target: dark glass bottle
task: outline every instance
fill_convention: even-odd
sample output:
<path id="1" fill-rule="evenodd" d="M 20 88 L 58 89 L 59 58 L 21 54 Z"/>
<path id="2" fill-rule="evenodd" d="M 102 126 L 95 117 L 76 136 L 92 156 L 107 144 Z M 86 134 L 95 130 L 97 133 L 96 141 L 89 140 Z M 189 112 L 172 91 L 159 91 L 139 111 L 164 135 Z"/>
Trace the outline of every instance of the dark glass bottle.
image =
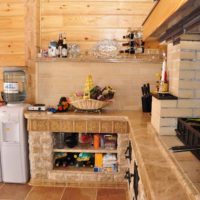
<path id="1" fill-rule="evenodd" d="M 122 46 L 127 46 L 134 47 L 135 46 L 135 42 L 133 41 L 131 41 L 127 43 L 123 43 Z"/>
<path id="2" fill-rule="evenodd" d="M 58 53 L 58 57 L 62 57 L 62 52 L 63 42 L 63 38 L 61 33 L 60 32 L 59 37 L 57 44 Z"/>
<path id="3" fill-rule="evenodd" d="M 121 50 L 120 49 L 120 53 L 126 53 L 131 54 L 135 54 L 135 49 L 133 48 L 129 48 L 131 49 Z"/>
<path id="4" fill-rule="evenodd" d="M 65 36 L 63 40 L 62 51 L 62 57 L 67 57 L 68 48 L 67 45 L 66 38 Z"/>
<path id="5" fill-rule="evenodd" d="M 136 38 L 135 37 L 134 33 L 131 33 L 125 36 L 123 36 L 124 40 L 126 38 L 132 39 Z"/>

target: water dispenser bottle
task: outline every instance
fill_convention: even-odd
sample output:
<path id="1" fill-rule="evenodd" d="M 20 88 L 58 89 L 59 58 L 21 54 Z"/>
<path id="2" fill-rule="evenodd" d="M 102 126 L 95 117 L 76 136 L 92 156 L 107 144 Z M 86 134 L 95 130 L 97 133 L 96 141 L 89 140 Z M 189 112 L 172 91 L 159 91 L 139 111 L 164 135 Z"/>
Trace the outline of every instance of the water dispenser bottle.
<path id="1" fill-rule="evenodd" d="M 7 103 L 15 103 L 22 102 L 25 100 L 26 96 L 26 77 L 25 72 L 23 69 L 19 68 L 11 68 L 13 67 L 4 69 L 3 74 L 3 79 L 4 83 L 3 86 L 4 90 L 5 91 L 1 92 L 2 99 Z"/>

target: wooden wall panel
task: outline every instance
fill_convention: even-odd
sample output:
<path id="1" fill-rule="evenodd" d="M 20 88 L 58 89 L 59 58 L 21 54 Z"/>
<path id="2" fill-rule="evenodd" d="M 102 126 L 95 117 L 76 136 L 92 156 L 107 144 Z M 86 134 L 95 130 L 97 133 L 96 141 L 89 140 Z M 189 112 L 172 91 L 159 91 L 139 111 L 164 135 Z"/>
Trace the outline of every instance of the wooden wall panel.
<path id="1" fill-rule="evenodd" d="M 119 15 L 115 16 L 111 15 L 61 15 L 63 16 L 58 15 L 54 15 L 52 16 L 46 16 L 42 17 L 42 28 L 46 29 L 51 28 L 74 27 L 75 25 L 75 27 L 79 26 L 81 31 L 82 28 L 87 29 L 88 27 L 99 28 L 124 28 L 133 27 L 140 28 L 140 26 L 145 18 L 145 16 L 135 16 L 131 16 Z"/>
<path id="2" fill-rule="evenodd" d="M 118 40 L 124 41 L 122 37 L 118 37 L 125 35 L 127 32 L 127 30 L 122 28 L 122 29 L 101 28 L 97 29 L 91 28 L 83 29 L 80 34 L 80 29 L 70 28 L 65 27 L 61 28 L 49 29 L 44 32 L 42 32 L 41 40 L 45 43 L 47 43 L 51 40 L 56 39 L 58 39 L 58 33 L 61 32 L 66 34 L 68 40 L 71 41 L 77 42 L 82 41 L 92 41 L 96 42 L 97 40 L 108 39 L 118 38 Z"/>
<path id="3" fill-rule="evenodd" d="M 15 30 L 20 29 L 23 33 L 24 31 L 24 16 L 0 16 L 0 27 L 4 27 L 3 29 L 5 30 L 6 28 L 6 30 L 15 32 Z"/>
<path id="4" fill-rule="evenodd" d="M 5 66 L 24 66 L 25 64 L 25 44 L 24 40 L 25 36 L 24 30 L 25 24 L 24 16 L 25 18 L 25 5 L 24 7 L 25 0 L 1 0 L 0 5 L 0 25 L 1 29 L 0 30 L 0 67 Z"/>
<path id="5" fill-rule="evenodd" d="M 152 0 L 130 0 L 126 1 L 114 0 L 93 0 L 89 1 L 85 0 L 81 1 L 76 0 L 72 1 L 62 0 L 41 0 L 40 7 L 41 5 L 41 48 L 46 49 L 48 48 L 48 44 L 50 40 L 58 40 L 58 34 L 61 32 L 66 34 L 68 43 L 76 43 L 80 45 L 82 52 L 90 50 L 92 46 L 101 40 L 106 39 L 115 39 L 121 42 L 123 35 L 126 35 L 128 28 L 137 29 L 141 29 L 141 26 L 149 12 L 154 4 Z"/>
<path id="6" fill-rule="evenodd" d="M 102 1 L 96 2 L 97 1 L 81 2 L 83 1 L 74 3 L 74 1 L 69 1 L 63 2 L 57 1 L 59 2 L 51 2 L 53 3 L 45 2 L 43 3 L 43 7 L 41 10 L 41 14 L 46 16 L 49 15 L 66 15 L 64 14 L 71 15 L 78 15 L 76 14 L 85 15 L 83 14 L 92 15 L 97 15 L 101 14 L 106 15 L 104 14 L 113 15 L 143 15 L 148 12 L 149 12 L 149 7 L 151 7 L 153 3 L 149 2 L 138 2 L 140 1 L 134 2 L 128 2 L 124 1 L 117 3 L 115 1 L 111 2 L 110 1 L 106 2 L 100 2 Z"/>
<path id="7" fill-rule="evenodd" d="M 42 3 L 47 2 L 51 3 L 54 2 L 60 2 L 64 3 L 67 1 L 65 0 L 40 0 Z M 148 2 L 152 3 L 154 0 L 125 0 L 125 2 Z M 124 2 L 121 0 L 95 0 L 95 2 Z M 90 0 L 70 0 L 75 2 L 77 3 L 78 2 L 87 2 Z M 11 1 L 13 0 L 8 0 Z"/>
<path id="8" fill-rule="evenodd" d="M 0 16 L 9 16 L 7 17 L 14 16 L 20 16 L 25 14 L 25 10 L 23 5 L 24 5 L 23 3 L 19 3 L 19 1 L 11 2 L 10 3 L 7 1 L 3 2 L 1 2 L 0 5 L 1 5 L 0 8 Z"/>
<path id="9" fill-rule="evenodd" d="M 15 66 L 24 66 L 25 64 L 25 55 L 23 54 L 0 54 L 0 67 Z"/>

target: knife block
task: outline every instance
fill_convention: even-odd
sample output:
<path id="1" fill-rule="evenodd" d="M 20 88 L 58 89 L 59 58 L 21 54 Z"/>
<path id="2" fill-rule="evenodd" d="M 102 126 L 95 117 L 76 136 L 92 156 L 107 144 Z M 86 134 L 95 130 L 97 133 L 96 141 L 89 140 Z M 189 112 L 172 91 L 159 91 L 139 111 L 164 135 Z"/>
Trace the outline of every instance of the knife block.
<path id="1" fill-rule="evenodd" d="M 152 95 L 145 96 L 145 95 L 141 97 L 142 103 L 142 111 L 145 112 L 151 112 L 152 97 Z"/>

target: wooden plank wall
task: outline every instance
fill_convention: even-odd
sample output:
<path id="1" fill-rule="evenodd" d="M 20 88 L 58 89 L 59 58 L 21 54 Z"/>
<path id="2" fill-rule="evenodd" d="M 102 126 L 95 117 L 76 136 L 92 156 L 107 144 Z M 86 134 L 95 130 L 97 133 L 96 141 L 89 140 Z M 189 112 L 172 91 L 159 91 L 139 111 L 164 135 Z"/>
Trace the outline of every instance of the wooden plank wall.
<path id="1" fill-rule="evenodd" d="M 24 7 L 25 0 L 1 0 L 0 3 L 0 57 L 0 67 L 3 66 L 21 65 L 25 65 L 25 42 L 24 44 L 25 35 L 24 30 L 25 22 L 24 18 L 25 14 L 25 5 Z"/>
<path id="2" fill-rule="evenodd" d="M 0 83 L 0 91 L 2 91 L 2 82 L 3 78 L 2 67 L 7 66 L 27 66 L 28 82 L 28 102 L 34 102 L 35 84 L 35 64 L 34 60 L 40 48 L 47 48 L 50 40 L 58 40 L 58 32 L 66 33 L 68 42 L 80 44 L 82 51 L 90 50 L 95 43 L 103 39 L 116 39 L 123 42 L 122 36 L 126 34 L 128 28 L 140 29 L 142 23 L 148 14 L 153 5 L 153 0 L 81 0 L 9 0 L 1 0 L 0 3 Z"/>
<path id="3" fill-rule="evenodd" d="M 97 42 L 104 39 L 116 39 L 119 41 L 123 41 L 122 37 L 127 33 L 128 28 L 137 29 L 141 29 L 141 26 L 144 20 L 153 6 L 153 0 L 125 0 L 127 1 L 119 0 L 51 0 L 41 0 L 41 27 L 41 46 L 44 50 L 48 48 L 48 44 L 50 40 L 57 40 L 59 32 L 65 33 L 67 37 L 67 41 L 70 43 L 76 43 L 80 45 L 82 52 L 87 51 L 91 49 L 94 45 Z"/>

